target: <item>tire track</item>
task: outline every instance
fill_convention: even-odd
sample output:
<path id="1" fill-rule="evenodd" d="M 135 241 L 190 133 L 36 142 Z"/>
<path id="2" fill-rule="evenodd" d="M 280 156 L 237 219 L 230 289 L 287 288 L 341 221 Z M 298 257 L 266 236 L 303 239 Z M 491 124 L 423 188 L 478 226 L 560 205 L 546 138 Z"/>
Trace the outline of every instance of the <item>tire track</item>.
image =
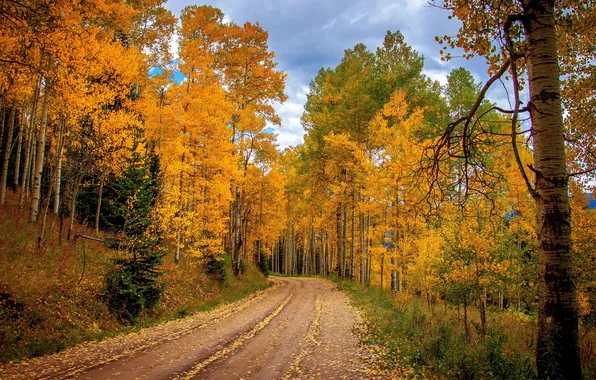
<path id="1" fill-rule="evenodd" d="M 232 342 L 232 343 L 225 347 L 208 358 L 198 363 L 191 369 L 180 376 L 174 376 L 173 379 L 191 379 L 209 365 L 216 361 L 226 357 L 244 345 L 260 331 L 264 329 L 277 315 L 279 315 L 292 299 L 294 296 L 293 290 L 287 298 L 269 315 L 258 323 L 249 331 L 243 334 Z"/>
<path id="2" fill-rule="evenodd" d="M 321 329 L 320 323 L 323 312 L 323 306 L 318 295 L 315 300 L 315 313 L 313 319 L 303 340 L 306 345 L 295 358 L 289 371 L 281 377 L 285 380 L 297 378 L 297 377 L 301 376 L 302 372 L 300 368 L 300 365 L 304 358 L 310 356 L 321 343 L 319 336 Z"/>
<path id="3" fill-rule="evenodd" d="M 294 358 L 298 355 L 304 337 L 307 333 L 315 313 L 316 287 L 312 280 L 298 279 L 288 279 L 291 283 L 291 288 L 295 291 L 295 296 L 279 315 L 267 327 L 228 358 L 211 364 L 200 373 L 200 379 L 215 380 L 233 378 L 250 378 L 256 380 L 268 380 L 280 377 L 289 370 Z"/>

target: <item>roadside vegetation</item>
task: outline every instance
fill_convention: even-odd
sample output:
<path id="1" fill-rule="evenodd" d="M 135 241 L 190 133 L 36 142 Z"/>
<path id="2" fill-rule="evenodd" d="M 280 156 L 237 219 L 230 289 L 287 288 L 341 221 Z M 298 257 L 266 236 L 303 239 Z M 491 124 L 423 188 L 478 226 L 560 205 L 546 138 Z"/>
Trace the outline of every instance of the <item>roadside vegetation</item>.
<path id="1" fill-rule="evenodd" d="M 470 307 L 467 317 L 469 325 L 468 338 L 464 324 L 463 309 L 438 301 L 432 308 L 432 312 L 422 297 L 405 293 L 395 293 L 335 277 L 333 279 L 342 290 L 346 291 L 361 312 L 363 327 L 361 334 L 363 344 L 373 351 L 375 371 L 381 374 L 402 378 L 420 377 L 424 378 L 483 379 L 537 379 L 535 360 L 535 346 L 537 326 L 537 313 L 528 313 L 513 309 L 502 311 L 495 307 L 490 309 L 486 334 L 482 335 L 479 310 Z M 585 323 L 580 326 L 582 341 L 581 351 L 585 379 L 594 378 L 596 372 L 594 342 L 596 338 L 596 330 Z"/>
<path id="2" fill-rule="evenodd" d="M 117 251 L 108 248 L 102 243 L 85 239 L 59 244 L 59 219 L 50 217 L 48 241 L 39 250 L 36 246 L 37 225 L 27 223 L 27 213 L 19 212 L 10 199 L 0 215 L 0 230 L 5 232 L 0 237 L 0 362 L 4 363 L 56 352 L 83 341 L 100 339 L 121 333 L 130 332 L 165 321 L 186 316 L 198 311 L 205 311 L 222 304 L 233 302 L 268 286 L 265 276 L 251 263 L 247 263 L 245 274 L 238 277 L 231 274 L 231 260 L 226 255 L 220 265 L 222 277 L 207 273 L 205 260 L 189 257 L 175 264 L 172 255 L 165 255 L 160 270 L 164 272 L 160 279 L 165 285 L 161 299 L 154 308 L 143 310 L 133 321 L 120 318 L 110 310 L 105 298 L 106 276 L 114 267 L 114 259 L 118 257 Z M 77 225 L 73 227 L 77 233 L 92 235 L 93 230 L 83 225 Z M 110 235 L 100 234 L 101 239 Z"/>

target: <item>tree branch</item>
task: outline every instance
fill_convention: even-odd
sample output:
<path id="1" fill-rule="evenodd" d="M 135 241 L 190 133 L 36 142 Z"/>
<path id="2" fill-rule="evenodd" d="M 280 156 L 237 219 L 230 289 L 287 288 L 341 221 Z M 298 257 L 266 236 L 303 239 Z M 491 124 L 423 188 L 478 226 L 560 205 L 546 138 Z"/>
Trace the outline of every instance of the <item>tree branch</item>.
<path id="1" fill-rule="evenodd" d="M 596 171 L 596 167 L 592 167 L 594 168 L 587 169 L 583 171 L 571 173 L 567 175 L 570 177 L 572 177 L 581 175 L 588 174 L 592 172 Z"/>
<path id="2" fill-rule="evenodd" d="M 511 67 L 512 76 L 514 91 L 514 101 L 515 101 L 513 113 L 511 120 L 511 139 L 512 147 L 515 159 L 521 174 L 532 197 L 537 199 L 540 195 L 532 185 L 522 163 L 517 145 L 517 127 L 518 115 L 520 111 L 519 86 L 516 61 L 517 59 L 514 46 L 510 34 L 510 28 L 513 22 L 522 20 L 522 15 L 510 15 L 506 21 L 504 27 L 505 36 L 509 53 L 509 60 Z"/>

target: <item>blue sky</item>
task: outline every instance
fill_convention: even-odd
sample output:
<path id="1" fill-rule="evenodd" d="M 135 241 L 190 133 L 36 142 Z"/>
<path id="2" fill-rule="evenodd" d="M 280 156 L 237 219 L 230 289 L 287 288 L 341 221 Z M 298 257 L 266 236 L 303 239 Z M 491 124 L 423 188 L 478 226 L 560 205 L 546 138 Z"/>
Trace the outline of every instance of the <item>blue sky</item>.
<path id="1" fill-rule="evenodd" d="M 269 46 L 276 54 L 280 69 L 289 73 L 286 85 L 287 103 L 275 106 L 284 123 L 281 128 L 275 127 L 280 148 L 301 143 L 304 132 L 300 123 L 309 83 L 321 67 L 335 67 L 340 61 L 345 50 L 361 42 L 374 51 L 381 43 L 387 30 L 403 32 L 407 43 L 425 57 L 425 75 L 444 84 L 448 74 L 452 69 L 462 66 L 470 70 L 477 81 L 487 81 L 486 66 L 483 59 L 466 60 L 458 58 L 446 63 L 440 61 L 440 45 L 435 42 L 435 35 L 455 35 L 459 27 L 459 21 L 448 19 L 449 12 L 428 5 L 427 0 L 256 0 L 216 0 L 203 2 L 221 9 L 225 15 L 225 20 L 242 24 L 247 21 L 259 23 L 269 34 Z M 178 16 L 184 6 L 198 3 L 187 0 L 169 0 L 165 5 Z M 503 106 L 507 105 L 503 89 L 496 88 L 489 93 L 489 98 Z"/>

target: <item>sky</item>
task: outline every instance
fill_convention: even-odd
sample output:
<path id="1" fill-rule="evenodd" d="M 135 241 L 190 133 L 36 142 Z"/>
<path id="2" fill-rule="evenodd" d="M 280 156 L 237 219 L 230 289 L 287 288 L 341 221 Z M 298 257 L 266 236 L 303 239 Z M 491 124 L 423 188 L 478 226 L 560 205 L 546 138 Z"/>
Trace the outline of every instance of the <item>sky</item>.
<path id="1" fill-rule="evenodd" d="M 449 12 L 429 5 L 427 0 L 215 0 L 199 3 L 217 7 L 225 13 L 224 21 L 232 21 L 241 25 L 248 21 L 260 24 L 269 34 L 269 49 L 275 52 L 279 68 L 287 73 L 286 92 L 288 99 L 284 104 L 277 104 L 276 109 L 282 120 L 282 127 L 274 127 L 280 149 L 302 143 L 304 131 L 300 124 L 309 84 L 320 68 L 335 67 L 341 60 L 345 50 L 363 42 L 372 52 L 380 46 L 387 31 L 401 31 L 407 43 L 425 57 L 424 74 L 444 85 L 448 74 L 453 69 L 462 66 L 470 70 L 477 81 L 485 82 L 488 78 L 484 60 L 479 58 L 468 61 L 462 58 L 456 58 L 448 62 L 441 62 L 439 52 L 441 47 L 435 40 L 435 36 L 455 35 L 460 25 L 457 19 L 448 20 Z M 198 3 L 191 0 L 169 0 L 165 6 L 178 16 L 185 6 Z M 502 106 L 508 105 L 503 89 L 495 88 L 488 93 L 489 99 Z"/>

